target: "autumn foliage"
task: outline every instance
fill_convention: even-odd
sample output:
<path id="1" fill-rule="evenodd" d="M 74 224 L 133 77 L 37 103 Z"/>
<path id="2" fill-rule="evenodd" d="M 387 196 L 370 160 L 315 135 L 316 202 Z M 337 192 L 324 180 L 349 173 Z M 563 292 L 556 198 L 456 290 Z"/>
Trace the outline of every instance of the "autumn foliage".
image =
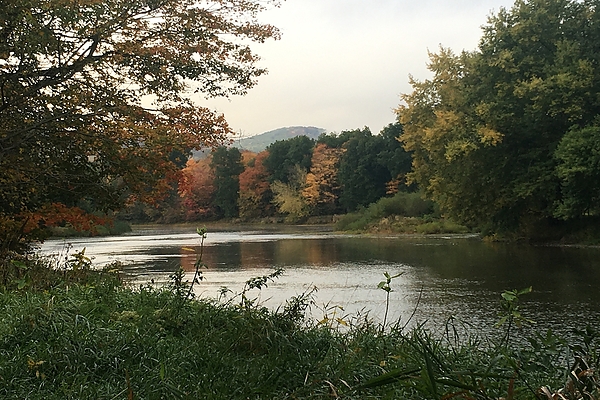
<path id="1" fill-rule="evenodd" d="M 213 216 L 212 203 L 212 197 L 215 189 L 214 184 L 214 178 L 210 166 L 210 160 L 207 158 L 197 161 L 193 160 L 189 160 L 181 175 L 181 179 L 179 185 L 179 192 L 185 212 L 186 220 L 192 221 Z"/>
<path id="2" fill-rule="evenodd" d="M 336 212 L 336 202 L 339 197 L 341 187 L 337 175 L 339 160 L 344 151 L 344 148 L 330 148 L 325 143 L 320 143 L 314 148 L 310 171 L 306 176 L 306 183 L 302 193 L 308 204 L 317 209 L 324 214 Z"/>
<path id="3" fill-rule="evenodd" d="M 269 175 L 263 161 L 269 156 L 268 152 L 264 151 L 257 154 L 247 163 L 246 167 L 239 177 L 240 186 L 239 201 L 239 209 L 240 217 L 245 218 L 255 218 L 269 214 L 271 210 L 270 200 L 271 196 L 269 180 Z"/>
<path id="4" fill-rule="evenodd" d="M 37 221 L 40 228 L 58 219 L 41 213 L 62 210 L 67 221 L 84 209 L 108 214 L 133 200 L 157 203 L 172 193 L 191 150 L 224 144 L 230 131 L 223 116 L 194 103 L 188 94 L 197 93 L 207 96 L 225 96 L 245 93 L 266 70 L 255 65 L 259 58 L 250 50 L 249 43 L 280 37 L 277 28 L 257 21 L 258 13 L 278 1 L 236 0 L 224 2 L 219 0 L 111 1 L 81 0 L 7 0 L 0 7 L 0 247 L 5 252 L 16 243 L 30 241 L 29 227 Z"/>
<path id="5" fill-rule="evenodd" d="M 376 192 L 360 198 L 353 198 L 357 206 L 364 205 L 365 200 L 377 200 L 386 194 L 386 190 L 391 187 L 397 192 L 402 180 L 410 167 L 409 155 L 405 153 L 397 139 L 403 129 L 397 124 L 391 124 L 378 135 L 372 135 L 367 129 L 324 135 L 316 142 L 308 137 L 293 138 L 276 142 L 260 153 L 240 152 L 234 148 L 219 148 L 205 159 L 191 160 L 183 170 L 178 190 L 187 221 L 222 217 L 224 208 L 232 209 L 230 202 L 237 202 L 237 212 L 226 217 L 254 220 L 272 216 L 290 222 L 301 222 L 312 216 L 334 215 L 355 209 L 345 209 L 340 199 L 373 187 Z M 216 194 L 216 189 L 220 185 L 223 194 L 220 198 Z M 341 164 L 346 165 L 345 173 L 341 175 Z M 377 168 L 368 168 L 377 162 Z M 396 178 L 386 181 L 393 174 Z M 362 185 L 367 180 L 370 186 Z"/>

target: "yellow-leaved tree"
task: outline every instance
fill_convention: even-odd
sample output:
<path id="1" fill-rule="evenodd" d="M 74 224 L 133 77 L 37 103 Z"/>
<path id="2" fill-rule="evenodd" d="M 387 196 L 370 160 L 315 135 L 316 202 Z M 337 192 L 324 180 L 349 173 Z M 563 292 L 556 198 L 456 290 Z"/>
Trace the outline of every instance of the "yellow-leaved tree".
<path id="1" fill-rule="evenodd" d="M 506 233 L 552 240 L 572 228 L 587 226 L 595 229 L 600 219 L 600 175 L 597 171 L 600 151 L 599 128 L 600 88 L 600 9 L 594 1 L 558 0 L 520 0 L 510 9 L 502 8 L 488 19 L 477 51 L 456 55 L 444 48 L 429 57 L 433 78 L 420 82 L 412 79 L 413 92 L 402 97 L 405 103 L 397 111 L 405 132 L 401 137 L 406 149 L 413 152 L 413 171 L 411 176 L 446 213 L 463 223 L 485 229 L 491 233 Z"/>
<path id="2" fill-rule="evenodd" d="M 340 186 L 337 177 L 339 160 L 345 149 L 341 148 L 332 148 L 323 143 L 319 143 L 314 147 L 310 170 L 306 177 L 305 187 L 301 192 L 313 214 L 320 215 L 332 214 L 337 211 L 340 191 Z"/>

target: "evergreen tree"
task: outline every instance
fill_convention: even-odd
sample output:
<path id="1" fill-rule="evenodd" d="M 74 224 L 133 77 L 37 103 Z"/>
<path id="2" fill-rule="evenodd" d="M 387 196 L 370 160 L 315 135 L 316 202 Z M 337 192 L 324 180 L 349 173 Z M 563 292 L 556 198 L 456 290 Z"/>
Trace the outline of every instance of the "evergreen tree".
<path id="1" fill-rule="evenodd" d="M 233 218 L 238 216 L 238 200 L 240 184 L 239 181 L 239 176 L 243 171 L 242 156 L 239 150 L 234 147 L 229 148 L 222 146 L 214 151 L 212 155 L 211 167 L 214 177 L 214 185 L 215 189 L 213 199 L 213 206 L 218 216 L 228 218 Z"/>
<path id="2" fill-rule="evenodd" d="M 382 162 L 380 155 L 385 149 L 385 142 L 382 136 L 374 136 L 367 126 L 361 130 L 357 130 L 341 133 L 351 138 L 343 144 L 345 151 L 340 160 L 338 178 L 341 187 L 340 204 L 348 211 L 354 211 L 360 206 L 365 206 L 376 201 L 386 195 L 386 183 L 392 179 L 389 169 Z"/>
<path id="3" fill-rule="evenodd" d="M 286 140 L 277 141 L 270 145 L 267 149 L 269 156 L 264 160 L 264 164 L 271 178 L 271 182 L 278 181 L 285 183 L 289 183 L 289 176 L 293 171 L 296 165 L 300 166 L 306 173 L 311 165 L 311 161 L 314 144 L 314 140 L 306 136 L 297 136 Z"/>

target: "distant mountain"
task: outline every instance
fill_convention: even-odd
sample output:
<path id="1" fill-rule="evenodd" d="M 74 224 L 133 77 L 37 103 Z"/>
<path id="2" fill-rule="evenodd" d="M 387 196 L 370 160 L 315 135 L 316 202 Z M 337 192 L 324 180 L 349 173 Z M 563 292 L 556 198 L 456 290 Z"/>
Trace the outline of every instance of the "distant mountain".
<path id="1" fill-rule="evenodd" d="M 259 152 L 266 149 L 271 144 L 279 140 L 284 140 L 298 136 L 304 135 L 316 140 L 319 135 L 327 131 L 324 128 L 296 126 L 294 127 L 289 127 L 281 128 L 250 137 L 236 140 L 233 146 L 255 152 Z"/>

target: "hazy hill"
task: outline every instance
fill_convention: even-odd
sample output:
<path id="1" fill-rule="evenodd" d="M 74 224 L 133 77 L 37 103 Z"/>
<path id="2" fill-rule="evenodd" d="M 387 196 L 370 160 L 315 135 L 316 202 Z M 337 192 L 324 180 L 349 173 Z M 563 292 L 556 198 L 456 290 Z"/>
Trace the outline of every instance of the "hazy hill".
<path id="1" fill-rule="evenodd" d="M 250 137 L 235 140 L 232 146 L 236 147 L 254 152 L 259 152 L 266 149 L 270 144 L 279 140 L 283 140 L 302 135 L 307 136 L 313 139 L 317 139 L 320 134 L 326 132 L 325 129 L 314 127 L 308 127 L 297 126 L 293 127 L 289 127 L 281 128 Z M 208 156 L 212 150 L 209 149 L 198 151 L 192 151 L 192 158 L 197 159 L 202 159 Z"/>
<path id="2" fill-rule="evenodd" d="M 296 126 L 294 127 L 289 127 L 281 128 L 250 137 L 236 140 L 233 146 L 255 152 L 259 152 L 265 149 L 272 143 L 279 140 L 283 140 L 302 135 L 315 139 L 317 139 L 320 134 L 326 132 L 324 128 Z"/>

